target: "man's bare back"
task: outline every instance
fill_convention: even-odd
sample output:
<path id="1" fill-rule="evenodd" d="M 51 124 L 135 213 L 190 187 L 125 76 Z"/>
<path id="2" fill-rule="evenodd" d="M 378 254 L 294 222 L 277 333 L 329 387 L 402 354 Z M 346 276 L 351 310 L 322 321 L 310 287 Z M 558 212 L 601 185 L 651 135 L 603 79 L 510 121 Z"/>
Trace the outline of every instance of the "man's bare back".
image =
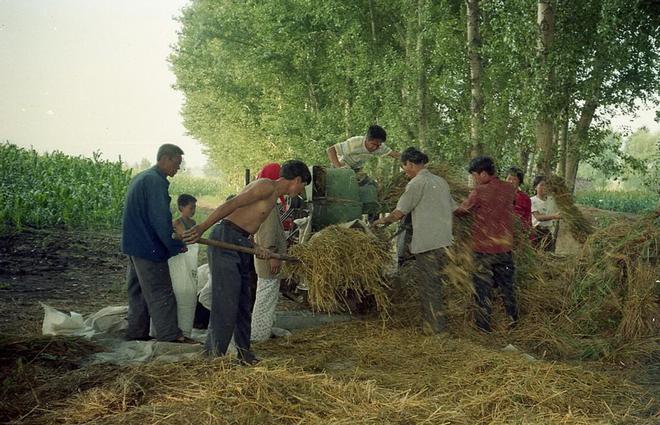
<path id="1" fill-rule="evenodd" d="M 205 231 L 222 219 L 226 219 L 251 234 L 255 234 L 266 219 L 274 207 L 278 198 L 283 195 L 296 196 L 304 191 L 306 185 L 311 183 L 311 175 L 308 168 L 301 160 L 288 160 L 282 166 L 281 177 L 274 181 L 266 178 L 257 180 L 248 185 L 235 197 L 218 206 L 204 221 L 184 232 L 183 239 L 188 244 L 195 243 L 199 240 Z M 261 258 L 268 258 L 268 251 L 255 245 L 255 249 L 265 252 L 254 254 Z"/>
<path id="2" fill-rule="evenodd" d="M 238 208 L 224 218 L 228 220 L 250 233 L 255 234 L 258 230 L 260 226 L 266 219 L 275 205 L 279 196 L 276 192 L 276 181 L 265 179 L 259 179 L 247 185 L 241 193 L 251 190 L 256 191 L 264 197 L 256 200 L 252 203 Z"/>

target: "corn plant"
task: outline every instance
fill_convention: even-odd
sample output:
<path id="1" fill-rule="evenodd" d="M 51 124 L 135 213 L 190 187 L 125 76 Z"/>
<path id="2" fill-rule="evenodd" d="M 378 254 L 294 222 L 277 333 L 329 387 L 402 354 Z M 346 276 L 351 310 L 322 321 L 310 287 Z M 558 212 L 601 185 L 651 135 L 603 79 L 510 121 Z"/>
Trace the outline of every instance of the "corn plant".
<path id="1" fill-rule="evenodd" d="M 593 191 L 582 191 L 576 193 L 576 202 L 581 204 L 603 209 L 621 212 L 634 213 L 642 213 L 652 211 L 657 208 L 660 200 L 660 196 L 656 193 L 648 191 L 616 191 L 597 190 Z"/>
<path id="2" fill-rule="evenodd" d="M 26 225 L 36 227 L 62 226 L 72 228 L 110 228 L 120 226 L 122 207 L 126 191 L 132 171 L 123 169 L 121 163 L 101 160 L 99 153 L 95 153 L 92 158 L 70 156 L 58 151 L 41 154 L 32 149 L 25 149 L 9 143 L 2 143 L 0 147 L 0 222 L 19 227 Z"/>

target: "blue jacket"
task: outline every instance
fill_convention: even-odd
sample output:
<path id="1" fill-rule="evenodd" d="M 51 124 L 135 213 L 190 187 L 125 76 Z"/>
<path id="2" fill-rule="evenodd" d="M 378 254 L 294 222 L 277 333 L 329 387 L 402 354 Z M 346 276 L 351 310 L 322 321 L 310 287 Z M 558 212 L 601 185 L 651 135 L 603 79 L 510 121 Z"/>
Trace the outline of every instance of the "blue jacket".
<path id="1" fill-rule="evenodd" d="M 125 201 L 123 213 L 121 248 L 123 253 L 155 262 L 165 261 L 180 252 L 184 244 L 171 238 L 173 232 L 172 217 L 170 210 L 171 199 L 168 193 L 169 183 L 165 174 L 160 171 L 156 165 L 138 174 L 129 185 Z"/>

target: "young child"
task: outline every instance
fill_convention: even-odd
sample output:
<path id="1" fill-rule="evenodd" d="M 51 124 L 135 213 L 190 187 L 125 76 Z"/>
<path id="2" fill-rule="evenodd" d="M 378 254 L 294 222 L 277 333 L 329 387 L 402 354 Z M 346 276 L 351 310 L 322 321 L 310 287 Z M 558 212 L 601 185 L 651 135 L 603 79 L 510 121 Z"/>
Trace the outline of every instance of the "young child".
<path id="1" fill-rule="evenodd" d="M 176 232 L 180 237 L 185 230 L 189 229 L 196 225 L 196 221 L 192 219 L 196 211 L 196 205 L 197 199 L 191 195 L 187 194 L 181 194 L 177 200 L 178 209 L 181 215 L 179 218 L 173 221 L 173 225 Z"/>
<path id="2" fill-rule="evenodd" d="M 554 252 L 555 248 L 555 230 L 559 219 L 561 218 L 554 201 L 548 194 L 546 190 L 544 176 L 536 176 L 533 182 L 533 186 L 537 195 L 531 198 L 532 225 L 535 232 L 535 242 L 538 249 L 544 250 L 550 252 Z"/>
<path id="3" fill-rule="evenodd" d="M 177 317 L 179 327 L 185 336 L 190 337 L 193 327 L 197 303 L 197 280 L 198 244 L 188 245 L 188 251 L 178 255 L 169 259 L 169 266 L 172 283 L 172 287 L 177 303 Z M 180 213 L 180 217 L 172 222 L 175 231 L 178 235 L 182 236 L 185 230 L 192 228 L 197 223 L 192 219 L 196 210 L 196 198 L 188 194 L 182 194 L 177 198 L 177 203 Z"/>

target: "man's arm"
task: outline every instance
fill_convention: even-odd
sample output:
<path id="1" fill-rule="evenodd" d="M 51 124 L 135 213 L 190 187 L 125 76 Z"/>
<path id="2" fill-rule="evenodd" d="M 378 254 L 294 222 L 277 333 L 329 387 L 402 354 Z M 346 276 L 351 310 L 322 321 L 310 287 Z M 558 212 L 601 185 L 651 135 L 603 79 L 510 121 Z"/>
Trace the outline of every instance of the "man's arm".
<path id="1" fill-rule="evenodd" d="M 541 213 L 537 211 L 533 211 L 532 214 L 537 221 L 545 221 L 558 220 L 561 218 L 559 213 L 555 214 L 541 214 Z"/>
<path id="2" fill-rule="evenodd" d="M 405 215 L 405 214 L 397 209 L 395 209 L 395 210 L 385 217 L 381 218 L 373 222 L 374 225 L 388 225 L 397 221 L 401 220 Z"/>
<path id="3" fill-rule="evenodd" d="M 239 208 L 249 205 L 272 196 L 274 189 L 272 182 L 259 179 L 252 183 L 242 192 L 235 197 L 225 202 L 219 206 L 201 223 L 184 232 L 184 241 L 187 243 L 195 243 L 207 229 L 220 220 L 226 217 Z"/>
<path id="4" fill-rule="evenodd" d="M 167 187 L 158 183 L 158 186 L 151 184 L 147 186 L 147 208 L 149 221 L 160 241 L 166 248 L 171 256 L 177 255 L 186 247 L 179 241 L 173 240 L 171 235 L 173 230 L 170 211 L 169 198 Z"/>
<path id="5" fill-rule="evenodd" d="M 454 215 L 458 216 L 462 216 L 469 215 L 474 208 L 478 205 L 478 200 L 477 195 L 475 190 L 472 190 L 467 198 L 453 211 Z"/>
<path id="6" fill-rule="evenodd" d="M 342 165 L 339 160 L 338 157 L 335 145 L 334 145 L 330 147 L 329 147 L 326 152 L 327 152 L 328 158 L 333 166 L 337 168 L 341 168 L 343 166 Z"/>
<path id="7" fill-rule="evenodd" d="M 390 152 L 386 155 L 391 157 L 393 158 L 398 159 L 399 159 L 401 155 L 400 154 L 398 151 L 394 151 L 394 150 Z"/>

